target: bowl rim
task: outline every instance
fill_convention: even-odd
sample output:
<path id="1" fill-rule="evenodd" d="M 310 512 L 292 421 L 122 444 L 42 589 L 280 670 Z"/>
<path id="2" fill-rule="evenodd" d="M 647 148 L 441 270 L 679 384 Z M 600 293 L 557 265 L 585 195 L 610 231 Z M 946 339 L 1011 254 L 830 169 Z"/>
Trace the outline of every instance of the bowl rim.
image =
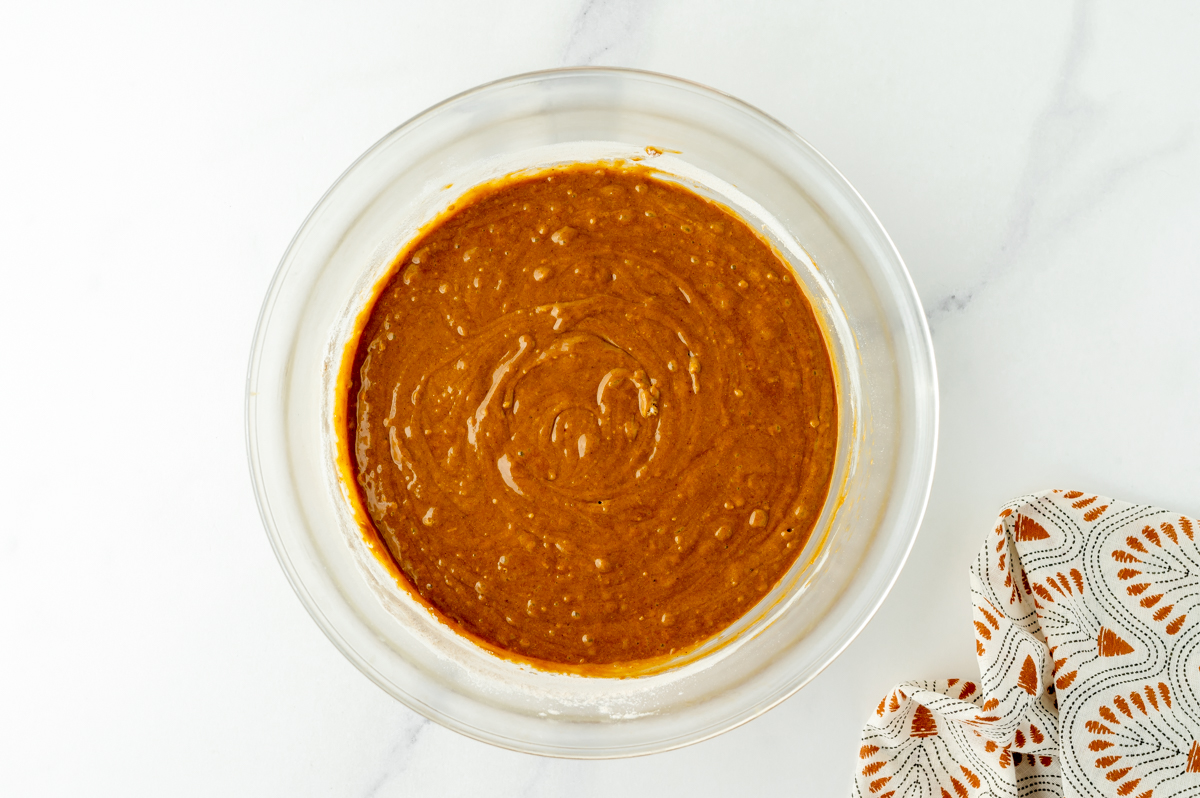
<path id="1" fill-rule="evenodd" d="M 907 266 L 891 238 L 873 210 L 845 176 L 807 140 L 777 118 L 728 93 L 694 81 L 659 72 L 622 67 L 576 66 L 529 71 L 485 82 L 448 97 L 428 107 L 388 131 L 350 163 L 321 195 L 288 243 L 272 277 L 257 318 L 246 375 L 244 411 L 247 461 L 259 515 L 276 559 L 305 610 L 338 651 L 387 694 L 424 717 L 472 739 L 509 750 L 558 758 L 581 759 L 617 759 L 675 750 L 713 738 L 753 720 L 789 698 L 827 669 L 866 627 L 887 598 L 911 554 L 927 508 L 936 469 L 940 413 L 940 399 L 935 353 L 928 321 Z M 256 395 L 266 327 L 290 270 L 292 256 L 316 217 L 324 210 L 331 196 L 361 164 L 403 131 L 417 127 L 446 108 L 474 96 L 500 88 L 543 80 L 600 75 L 653 82 L 683 89 L 729 104 L 797 143 L 825 171 L 865 217 L 899 269 L 892 276 L 898 279 L 902 290 L 893 296 L 915 323 L 913 349 L 928 372 L 929 391 L 924 404 L 917 402 L 918 416 L 924 412 L 929 431 L 927 471 L 922 478 L 919 473 L 925 459 L 913 457 L 919 471 L 911 489 L 917 499 L 906 516 L 911 530 L 890 574 L 873 601 L 866 606 L 828 658 L 806 678 L 799 679 L 736 718 L 696 735 L 681 735 L 652 747 L 631 751 L 537 750 L 521 747 L 517 740 L 492 733 L 431 707 L 410 691 L 399 696 L 387 687 L 392 683 L 338 631 L 303 583 L 283 543 L 266 490 L 257 436 Z M 914 453 L 919 455 L 926 446 L 921 443 Z"/>

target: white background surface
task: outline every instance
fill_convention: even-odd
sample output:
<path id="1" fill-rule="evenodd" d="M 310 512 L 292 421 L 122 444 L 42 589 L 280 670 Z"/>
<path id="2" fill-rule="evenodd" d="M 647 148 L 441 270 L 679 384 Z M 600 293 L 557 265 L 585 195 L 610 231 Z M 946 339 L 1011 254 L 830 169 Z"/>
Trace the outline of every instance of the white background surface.
<path id="1" fill-rule="evenodd" d="M 243 3 L 9 3 L 0 20 L 0 453 L 0 791 L 8 795 L 611 795 L 843 795 L 849 787 L 861 722 L 899 679 L 976 675 L 966 568 L 1001 502 L 1040 487 L 1078 488 L 1200 515 L 1200 10 L 1193 3 L 1011 3 L 611 2 Z M 942 416 L 938 469 L 926 520 L 907 567 L 882 610 L 853 645 L 817 680 L 764 717 L 717 739 L 669 754 L 605 763 L 554 761 L 492 749 L 431 725 L 389 698 L 343 659 L 307 617 L 273 558 L 252 498 L 243 444 L 243 382 L 256 315 L 278 260 L 309 209 L 351 161 L 394 126 L 445 96 L 514 72 L 582 63 L 632 66 L 675 74 L 733 93 L 785 122 L 819 148 L 865 196 L 904 255 L 932 325 L 941 382 Z"/>

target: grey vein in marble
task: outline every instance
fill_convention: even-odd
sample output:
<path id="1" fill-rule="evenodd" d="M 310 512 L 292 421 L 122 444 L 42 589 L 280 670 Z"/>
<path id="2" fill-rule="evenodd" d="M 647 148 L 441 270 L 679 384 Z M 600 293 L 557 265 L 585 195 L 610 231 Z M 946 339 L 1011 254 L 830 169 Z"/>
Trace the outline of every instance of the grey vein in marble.
<path id="1" fill-rule="evenodd" d="M 628 63 L 639 53 L 644 43 L 644 32 L 654 4 L 645 0 L 584 0 L 571 26 L 563 52 L 562 63 L 569 66 Z"/>
<path id="2" fill-rule="evenodd" d="M 1166 143 L 1139 152 L 1094 172 L 1090 181 L 1070 174 L 1083 145 L 1097 136 L 1108 111 L 1089 99 L 1080 87 L 1080 72 L 1091 47 L 1091 3 L 1082 1 L 1076 4 L 1070 36 L 1059 78 L 1049 101 L 1032 126 L 1028 147 L 1028 155 L 1010 205 L 1009 221 L 998 250 L 973 284 L 949 293 L 925 311 L 931 332 L 947 317 L 966 308 L 993 280 L 1014 266 L 1028 251 L 1032 243 L 1044 243 L 1059 237 L 1081 216 L 1098 205 L 1131 176 L 1153 162 L 1182 150 L 1189 138 L 1183 130 Z M 1058 185 L 1064 183 L 1087 186 L 1065 202 L 1057 215 L 1047 195 Z"/>
<path id="3" fill-rule="evenodd" d="M 363 798 L 374 798 L 375 796 L 388 794 L 384 791 L 390 781 L 403 777 L 411 764 L 416 749 L 422 738 L 432 728 L 432 721 L 408 710 L 405 714 L 407 720 L 395 742 L 383 758 L 384 768 L 377 779 L 362 793 Z"/>

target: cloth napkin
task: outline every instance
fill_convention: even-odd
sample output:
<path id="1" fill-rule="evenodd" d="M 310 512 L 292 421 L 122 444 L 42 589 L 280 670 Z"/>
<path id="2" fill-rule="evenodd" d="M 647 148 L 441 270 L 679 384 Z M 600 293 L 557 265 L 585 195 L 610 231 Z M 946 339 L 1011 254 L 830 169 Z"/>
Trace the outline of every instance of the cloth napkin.
<path id="1" fill-rule="evenodd" d="M 1129 504 L 1078 491 L 1055 490 L 1020 498 L 1005 506 L 970 571 L 980 679 L 903 682 L 884 698 L 863 731 L 853 794 L 862 798 L 973 798 L 979 796 L 1125 796 L 1147 798 L 1200 795 L 1200 604 L 1200 521 L 1150 506 Z"/>

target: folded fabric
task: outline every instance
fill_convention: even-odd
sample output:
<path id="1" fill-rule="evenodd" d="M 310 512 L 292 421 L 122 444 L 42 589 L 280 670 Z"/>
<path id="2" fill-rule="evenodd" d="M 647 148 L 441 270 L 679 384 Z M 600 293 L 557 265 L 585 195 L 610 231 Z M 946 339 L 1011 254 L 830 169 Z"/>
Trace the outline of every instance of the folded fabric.
<path id="1" fill-rule="evenodd" d="M 1200 625 L 1193 620 L 1200 595 L 1200 522 L 1161 509 L 1115 501 L 1078 491 L 1053 491 L 1022 497 L 1005 507 L 970 571 L 980 679 L 904 682 L 883 699 L 863 732 L 853 794 L 862 798 L 1013 796 L 1129 796 L 1139 798 L 1200 795 Z"/>

